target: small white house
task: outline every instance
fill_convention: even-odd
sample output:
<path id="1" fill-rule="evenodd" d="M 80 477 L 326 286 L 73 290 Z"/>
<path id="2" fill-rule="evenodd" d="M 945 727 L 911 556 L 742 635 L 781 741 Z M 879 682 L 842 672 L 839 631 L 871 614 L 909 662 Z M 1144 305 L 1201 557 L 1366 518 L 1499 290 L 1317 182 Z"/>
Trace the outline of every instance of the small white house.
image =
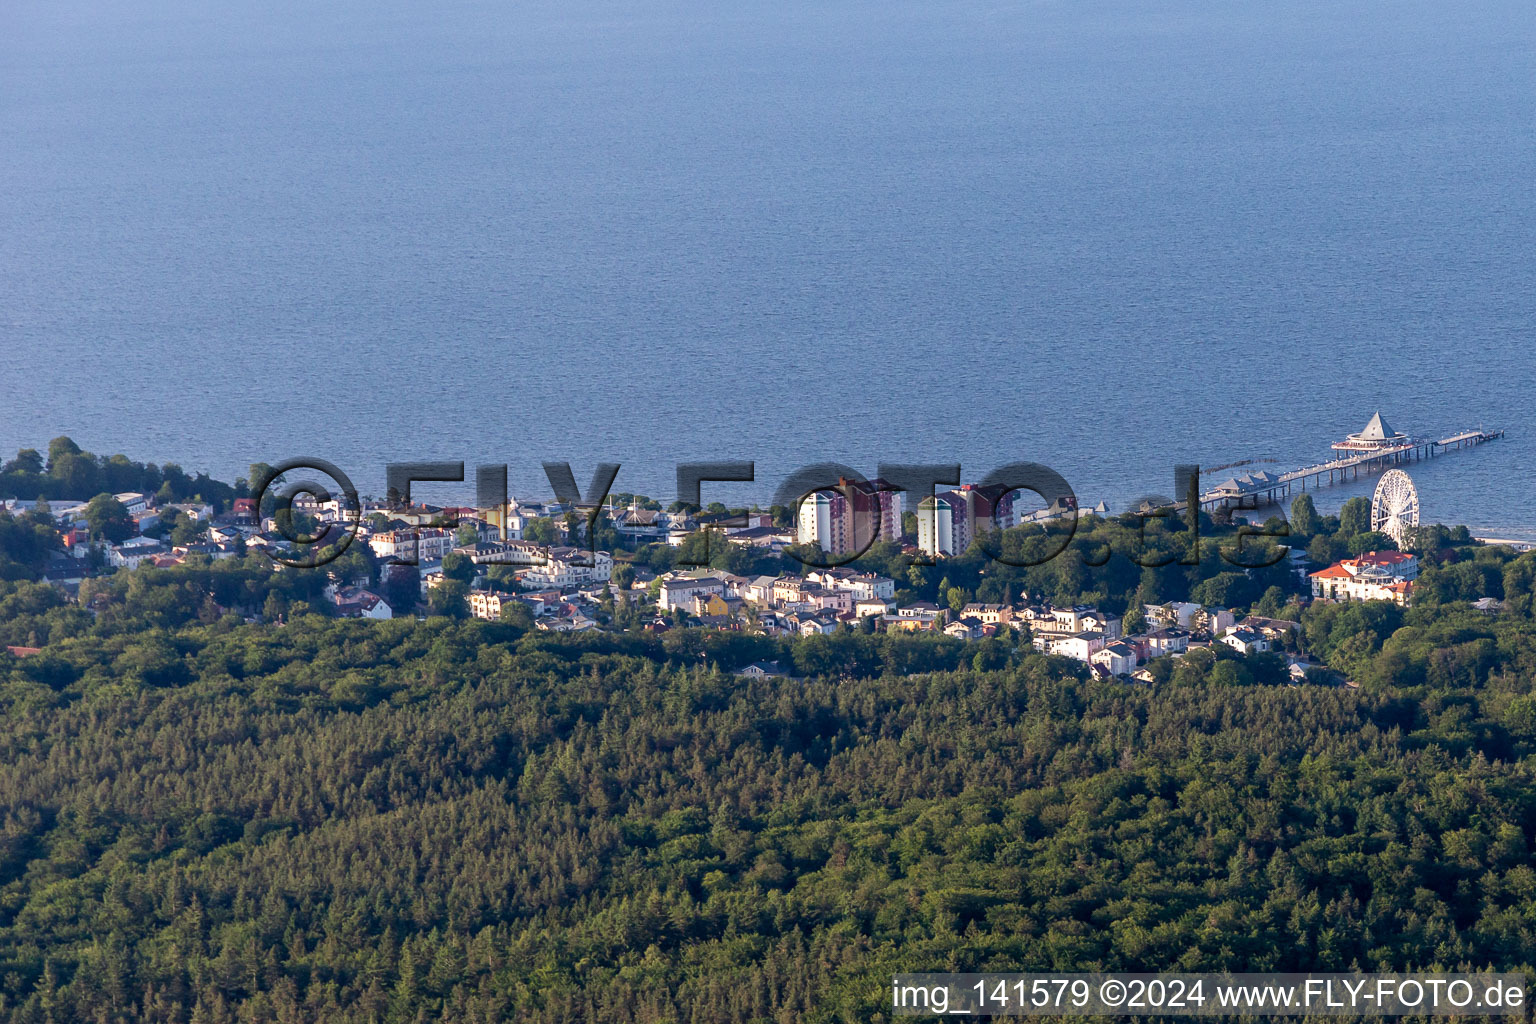
<path id="1" fill-rule="evenodd" d="M 379 595 L 369 590 L 358 588 L 338 588 L 332 600 L 339 616 L 379 620 L 387 620 L 393 617 L 392 609 Z"/>
<path id="2" fill-rule="evenodd" d="M 1145 642 L 1149 658 L 1170 654 L 1181 654 L 1188 648 L 1191 637 L 1187 630 L 1176 628 L 1165 628 L 1152 631 L 1146 634 Z"/>
<path id="3" fill-rule="evenodd" d="M 122 492 L 115 495 L 116 500 L 124 506 L 130 515 L 145 512 L 149 507 L 149 500 L 146 495 L 138 492 Z"/>
<path id="4" fill-rule="evenodd" d="M 1056 638 L 1051 641 L 1049 647 L 1050 653 L 1088 663 L 1092 655 L 1107 645 L 1105 635 L 1096 631 L 1086 631 L 1074 635 Z"/>
<path id="5" fill-rule="evenodd" d="M 781 676 L 785 674 L 781 669 L 777 661 L 761 661 L 752 663 L 739 670 L 736 675 L 748 678 L 761 678 Z"/>
<path id="6" fill-rule="evenodd" d="M 1260 632 L 1244 627 L 1231 627 L 1221 638 L 1222 643 L 1245 655 L 1264 652 L 1271 650 L 1271 640 Z"/>
<path id="7" fill-rule="evenodd" d="M 696 596 L 711 594 L 723 594 L 725 590 L 724 581 L 714 577 L 680 577 L 662 581 L 658 596 L 658 607 L 663 611 L 669 611 L 675 608 L 688 607 Z"/>
<path id="8" fill-rule="evenodd" d="M 113 567 L 135 569 L 145 562 L 171 553 L 169 548 L 152 539 L 139 537 L 130 539 L 122 544 L 108 549 L 107 554 L 107 564 Z"/>
<path id="9" fill-rule="evenodd" d="M 1113 676 L 1126 676 L 1135 671 L 1137 664 L 1137 653 L 1133 646 L 1122 641 L 1112 641 L 1088 656 L 1090 664 L 1102 666 Z"/>

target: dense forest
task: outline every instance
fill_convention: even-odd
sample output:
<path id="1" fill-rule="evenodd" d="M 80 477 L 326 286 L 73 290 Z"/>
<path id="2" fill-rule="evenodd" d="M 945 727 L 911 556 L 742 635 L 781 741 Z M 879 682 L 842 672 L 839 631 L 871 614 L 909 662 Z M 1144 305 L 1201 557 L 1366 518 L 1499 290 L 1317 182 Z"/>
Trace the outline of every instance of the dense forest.
<path id="1" fill-rule="evenodd" d="M 755 653 L 692 629 L 655 637 L 529 634 L 512 625 L 433 619 L 372 623 L 294 614 L 285 625 L 247 625 L 235 615 L 152 619 L 188 580 L 171 571 L 130 573 L 95 615 L 42 601 L 40 584 L 6 583 L 0 618 L 43 635 L 44 653 L 1 664 L 0 1019 L 15 1021 L 638 1021 L 881 1021 L 888 975 L 916 969 L 1350 969 L 1529 965 L 1536 938 L 1536 787 L 1536 633 L 1529 614 L 1534 557 L 1487 550 L 1474 575 L 1497 580 L 1509 606 L 1498 618 L 1478 614 L 1434 578 L 1422 607 L 1309 608 L 1309 642 L 1361 680 L 1359 689 L 1265 685 L 1235 659 L 1191 654 L 1155 688 L 1085 680 L 1076 665 L 1012 648 L 990 669 L 965 662 L 959 644 L 850 635 L 805 646 L 885 644 L 876 659 L 800 679 L 741 680 L 722 666 Z"/>

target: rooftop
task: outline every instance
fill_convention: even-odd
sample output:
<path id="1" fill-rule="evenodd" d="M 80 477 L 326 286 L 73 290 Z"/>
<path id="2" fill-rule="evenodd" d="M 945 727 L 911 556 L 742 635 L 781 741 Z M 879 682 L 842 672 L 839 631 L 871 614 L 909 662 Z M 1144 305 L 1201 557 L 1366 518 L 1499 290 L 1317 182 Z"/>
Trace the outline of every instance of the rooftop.
<path id="1" fill-rule="evenodd" d="M 1365 427 L 1360 431 L 1349 435 L 1345 441 L 1334 443 L 1333 448 L 1343 450 L 1368 450 L 1409 443 L 1408 436 L 1391 428 L 1378 411 L 1371 418 Z"/>

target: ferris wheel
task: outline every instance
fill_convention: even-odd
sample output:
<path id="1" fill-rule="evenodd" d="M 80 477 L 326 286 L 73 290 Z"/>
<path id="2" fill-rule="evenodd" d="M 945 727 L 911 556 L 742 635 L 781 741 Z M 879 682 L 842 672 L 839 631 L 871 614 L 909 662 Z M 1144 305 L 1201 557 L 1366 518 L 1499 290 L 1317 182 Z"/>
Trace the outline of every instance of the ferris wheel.
<path id="1" fill-rule="evenodd" d="M 1415 486 L 1406 472 L 1394 469 L 1385 473 L 1379 482 L 1373 495 L 1371 520 L 1372 530 L 1388 534 L 1402 549 L 1408 541 L 1409 531 L 1419 524 L 1419 501 Z"/>

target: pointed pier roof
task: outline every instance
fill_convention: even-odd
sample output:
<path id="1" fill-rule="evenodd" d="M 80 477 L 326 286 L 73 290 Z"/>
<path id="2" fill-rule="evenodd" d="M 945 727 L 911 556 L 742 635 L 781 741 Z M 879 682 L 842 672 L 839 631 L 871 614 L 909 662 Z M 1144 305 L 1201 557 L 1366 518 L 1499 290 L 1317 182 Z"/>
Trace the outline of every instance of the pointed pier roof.
<path id="1" fill-rule="evenodd" d="M 1332 447 L 1337 450 L 1367 451 L 1407 444 L 1410 440 L 1407 435 L 1393 430 L 1378 410 L 1371 418 L 1363 430 L 1350 434 L 1345 441 L 1335 443 Z"/>
<path id="2" fill-rule="evenodd" d="M 1386 422 L 1378 410 L 1372 417 L 1363 431 L 1354 436 L 1362 440 L 1387 440 L 1396 434 Z"/>

